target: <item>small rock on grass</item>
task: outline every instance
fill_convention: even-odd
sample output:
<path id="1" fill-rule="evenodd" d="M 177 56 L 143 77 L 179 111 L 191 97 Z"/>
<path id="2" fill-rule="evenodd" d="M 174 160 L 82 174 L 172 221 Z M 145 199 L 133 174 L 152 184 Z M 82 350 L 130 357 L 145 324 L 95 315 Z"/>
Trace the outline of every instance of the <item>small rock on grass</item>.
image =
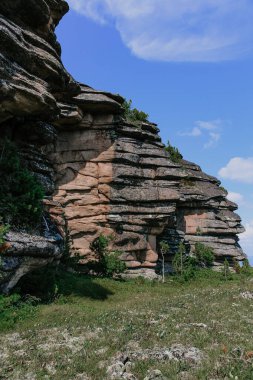
<path id="1" fill-rule="evenodd" d="M 122 378 L 123 375 L 125 371 L 125 366 L 123 362 L 119 361 L 116 362 L 107 368 L 107 374 L 109 379 L 117 379 Z"/>
<path id="2" fill-rule="evenodd" d="M 76 380 L 91 380 L 90 376 L 89 378 L 88 375 L 85 373 L 80 373 L 82 374 L 77 374 L 75 378 L 73 379 Z"/>
<path id="3" fill-rule="evenodd" d="M 240 293 L 240 296 L 245 299 L 253 300 L 253 293 L 249 291 L 245 291 L 245 292 Z"/>
<path id="4" fill-rule="evenodd" d="M 153 369 L 155 370 L 149 370 L 147 373 L 145 378 L 143 379 L 146 380 L 168 380 L 168 378 L 164 376 L 163 375 L 161 371 L 157 369 Z"/>

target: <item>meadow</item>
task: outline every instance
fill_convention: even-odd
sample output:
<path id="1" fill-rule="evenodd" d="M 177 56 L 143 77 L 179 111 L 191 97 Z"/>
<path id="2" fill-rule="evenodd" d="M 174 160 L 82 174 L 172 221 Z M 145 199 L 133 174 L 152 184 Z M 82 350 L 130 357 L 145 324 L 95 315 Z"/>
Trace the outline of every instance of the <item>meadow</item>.
<path id="1" fill-rule="evenodd" d="M 253 378 L 253 275 L 234 275 L 226 279 L 219 273 L 203 270 L 196 278 L 186 282 L 167 276 L 164 284 L 156 281 L 150 282 L 140 279 L 123 281 L 104 278 L 92 278 L 64 272 L 59 272 L 53 282 L 53 291 L 47 293 L 47 300 L 35 295 L 21 295 L 0 296 L 0 379 L 43 379 L 54 380 L 95 379 L 173 379 L 191 380 L 202 379 L 215 380 L 228 379 L 249 380 Z"/>

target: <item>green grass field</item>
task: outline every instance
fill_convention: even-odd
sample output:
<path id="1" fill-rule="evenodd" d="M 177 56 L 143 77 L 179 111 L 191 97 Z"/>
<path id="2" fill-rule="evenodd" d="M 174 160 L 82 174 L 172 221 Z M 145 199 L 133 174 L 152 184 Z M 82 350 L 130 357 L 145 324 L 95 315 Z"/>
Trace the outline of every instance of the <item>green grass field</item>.
<path id="1" fill-rule="evenodd" d="M 119 352 L 125 354 L 130 350 L 135 351 L 168 349 L 172 346 L 180 344 L 187 348 L 194 347 L 200 351 L 202 359 L 197 363 L 187 360 L 161 360 L 157 358 L 133 360 L 130 371 L 133 377 L 119 377 L 143 380 L 149 370 L 158 368 L 167 379 L 206 379 L 211 380 L 226 379 L 253 380 L 253 300 L 249 297 L 253 290 L 253 277 L 234 275 L 233 280 L 225 281 L 220 274 L 212 274 L 205 270 L 197 279 L 183 283 L 167 278 L 165 284 L 140 280 L 118 281 L 100 278 L 94 279 L 66 273 L 60 273 L 56 282 L 57 299 L 46 303 L 39 303 L 33 298 L 28 298 L 26 302 L 21 301 L 18 296 L 1 297 L 0 302 L 1 333 L 0 338 L 0 379 L 48 379 L 57 380 L 90 379 L 99 380 L 112 378 L 106 372 Z M 248 291 L 249 299 L 241 295 Z"/>

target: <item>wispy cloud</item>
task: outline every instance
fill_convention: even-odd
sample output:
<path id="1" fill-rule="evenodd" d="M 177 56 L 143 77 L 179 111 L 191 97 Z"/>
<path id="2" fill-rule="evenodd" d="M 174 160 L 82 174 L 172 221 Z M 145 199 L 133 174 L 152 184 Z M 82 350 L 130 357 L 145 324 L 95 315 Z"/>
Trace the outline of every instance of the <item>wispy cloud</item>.
<path id="1" fill-rule="evenodd" d="M 188 131 L 184 132 L 179 132 L 180 137 L 181 136 L 184 136 L 197 137 L 202 135 L 202 132 L 200 128 L 198 127 L 194 127 L 193 129 L 187 132 Z"/>
<path id="2" fill-rule="evenodd" d="M 244 196 L 242 194 L 235 192 L 229 191 L 227 197 L 230 201 L 234 202 L 240 205 L 244 204 Z"/>
<path id="3" fill-rule="evenodd" d="M 208 142 L 204 144 L 204 148 L 206 149 L 211 148 L 217 145 L 217 144 L 221 137 L 220 133 L 210 132 L 209 135 L 209 140 Z"/>
<path id="4" fill-rule="evenodd" d="M 253 220 L 245 224 L 245 231 L 244 233 L 240 235 L 240 243 L 243 249 L 246 253 L 248 256 L 253 257 Z"/>
<path id="5" fill-rule="evenodd" d="M 199 128 L 210 131 L 215 130 L 217 130 L 222 123 L 221 120 L 217 119 L 219 120 L 209 121 L 196 121 L 196 124 Z"/>
<path id="6" fill-rule="evenodd" d="M 242 183 L 246 183 L 250 184 L 253 183 L 253 157 L 246 158 L 240 157 L 233 157 L 228 163 L 225 167 L 221 168 L 219 172 L 219 176 L 225 179 L 234 180 Z"/>
<path id="7" fill-rule="evenodd" d="M 204 148 L 207 149 L 216 146 L 221 137 L 220 129 L 222 124 L 222 121 L 218 119 L 219 120 L 209 121 L 202 121 L 200 120 L 195 122 L 195 126 L 190 130 L 181 132 L 179 132 L 180 137 L 181 136 L 195 137 L 206 136 L 209 140 L 204 144 Z"/>
<path id="8" fill-rule="evenodd" d="M 125 45 L 138 57 L 149 60 L 172 61 L 215 62 L 238 58 L 252 50 L 253 34 L 253 5 L 252 0 L 176 0 L 69 0 L 71 8 L 101 24 L 109 23 L 114 25 L 120 34 Z"/>

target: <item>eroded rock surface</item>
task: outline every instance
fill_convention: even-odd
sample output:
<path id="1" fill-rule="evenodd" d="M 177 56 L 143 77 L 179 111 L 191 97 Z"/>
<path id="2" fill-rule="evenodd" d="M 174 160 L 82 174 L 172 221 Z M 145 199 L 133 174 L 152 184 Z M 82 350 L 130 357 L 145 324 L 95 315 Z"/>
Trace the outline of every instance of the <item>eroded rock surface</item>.
<path id="1" fill-rule="evenodd" d="M 69 234 L 72 254 L 80 254 L 80 263 L 84 264 L 95 257 L 89 246 L 100 234 L 113 235 L 112 248 L 122 252 L 121 258 L 126 262 L 129 274 L 133 276 L 143 275 L 154 279 L 159 259 L 159 242 L 166 239 L 172 249 L 166 258 L 166 268 L 170 271 L 173 254 L 177 251 L 179 242 L 183 241 L 190 252 L 194 253 L 195 242 L 201 242 L 211 247 L 215 254 L 215 265 L 220 266 L 226 257 L 232 264 L 232 259 L 239 261 L 246 258 L 238 243 L 237 234 L 243 231 L 240 218 L 235 212 L 237 206 L 226 199 L 226 193 L 217 179 L 202 172 L 198 165 L 183 160 L 178 163 L 173 162 L 166 152 L 159 136 L 159 129 L 153 123 L 130 123 L 124 120 L 121 97 L 75 82 L 63 66 L 60 58 L 61 50 L 55 35 L 55 27 L 69 8 L 64 0 L 17 0 L 13 2 L 2 0 L 0 6 L 0 22 L 1 52 L 0 56 L 1 92 L 0 120 L 1 136 L 14 140 L 18 147 L 24 164 L 33 172 L 43 185 L 46 194 L 45 207 L 63 237 Z M 11 260 L 23 261 L 28 269 L 27 260 L 44 262 L 45 256 L 39 248 L 35 256 L 31 254 L 31 245 L 27 244 L 17 249 Z M 47 242 L 47 260 L 52 259 L 50 238 Z M 53 255 L 57 261 L 59 256 L 57 248 Z M 13 247 L 17 243 L 10 239 Z"/>
<path id="2" fill-rule="evenodd" d="M 215 265 L 220 266 L 226 257 L 232 264 L 232 259 L 240 261 L 245 257 L 238 243 L 237 233 L 243 232 L 240 217 L 233 211 L 238 207 L 226 199 L 226 193 L 217 179 L 202 172 L 199 166 L 184 160 L 177 163 L 172 161 L 165 150 L 158 133 L 157 125 L 151 123 L 129 124 L 121 117 L 120 106 L 122 99 L 93 90 L 86 86 L 82 86 L 82 93 L 73 99 L 72 107 L 77 118 L 69 128 L 69 116 L 62 114 L 58 122 L 58 138 L 53 150 L 48 155 L 54 164 L 56 191 L 53 198 L 57 214 L 59 206 L 63 207 L 72 243 L 72 251 L 81 255 L 83 264 L 95 257 L 89 245 L 101 234 L 114 236 L 112 248 L 122 252 L 122 259 L 126 262 L 129 274 L 133 276 L 143 275 L 154 279 L 159 257 L 159 241 L 167 240 L 172 250 L 166 258 L 167 271 L 171 271 L 171 262 L 181 240 L 185 243 L 189 251 L 194 252 L 196 242 L 201 242 L 211 247 L 215 254 Z M 52 204 L 51 213 L 55 213 L 55 208 Z"/>
<path id="3" fill-rule="evenodd" d="M 42 236 L 38 236 L 25 233 L 12 232 L 7 234 L 6 241 L 6 248 L 0 262 L 0 288 L 3 292 L 7 293 L 17 284 L 21 277 L 30 272 L 46 265 L 61 258 L 61 251 L 59 242 L 55 237 L 47 238 Z"/>
<path id="4" fill-rule="evenodd" d="M 0 138 L 7 138 L 17 145 L 22 163 L 38 178 L 48 196 L 54 192 L 54 175 L 52 165 L 44 153 L 45 147 L 53 143 L 56 137 L 56 131 L 51 122 L 57 119 L 60 112 L 60 107 L 58 103 L 61 99 L 70 97 L 80 92 L 79 86 L 66 71 L 61 62 L 60 56 L 61 50 L 55 36 L 54 30 L 60 19 L 69 10 L 66 2 L 62 0 L 20 0 L 10 1 L 2 0 L 0 6 L 0 37 L 1 41 L 0 64 L 0 101 L 0 127 L 1 131 Z M 45 232 L 42 225 L 28 233 L 13 231 L 8 234 L 6 243 L 1 248 L 0 273 L 0 288 L 6 292 L 12 288 L 24 274 L 54 261 L 58 261 L 61 255 L 62 239 L 54 228 Z"/>

